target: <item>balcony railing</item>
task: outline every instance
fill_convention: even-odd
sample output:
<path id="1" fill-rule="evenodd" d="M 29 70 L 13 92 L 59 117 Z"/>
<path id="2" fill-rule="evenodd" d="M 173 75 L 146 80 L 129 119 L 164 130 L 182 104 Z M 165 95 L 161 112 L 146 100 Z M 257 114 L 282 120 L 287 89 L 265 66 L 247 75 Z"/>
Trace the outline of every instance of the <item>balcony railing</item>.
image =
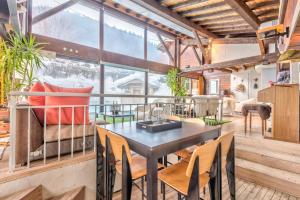
<path id="1" fill-rule="evenodd" d="M 108 123 L 117 123 L 132 122 L 142 120 L 156 120 L 159 118 L 163 118 L 168 115 L 176 115 L 182 118 L 205 117 L 221 120 L 222 116 L 222 98 L 218 97 L 210 98 L 206 96 L 201 96 L 197 99 L 190 97 L 185 97 L 177 98 L 170 96 L 130 95 L 100 94 L 64 93 L 12 92 L 9 103 L 10 113 L 10 134 L 9 171 L 13 172 L 16 168 L 23 167 L 31 168 L 33 163 L 40 165 L 45 165 L 54 160 L 61 161 L 62 159 L 72 159 L 75 155 L 80 154 L 84 155 L 88 152 L 96 152 L 96 144 L 97 138 L 96 129 L 96 125 L 104 125 Z M 43 96 L 66 97 L 98 97 L 100 103 L 100 97 L 106 98 L 111 97 L 117 99 L 126 99 L 126 102 L 134 102 L 132 103 L 108 103 L 106 104 L 94 103 L 90 105 L 65 105 L 35 106 L 19 103 L 21 99 L 29 96 Z M 47 110 L 57 109 L 57 124 L 48 125 L 47 121 Z M 71 123 L 67 124 L 62 123 L 62 115 L 66 109 L 71 110 Z M 77 109 L 83 109 L 83 123 L 76 124 L 76 113 Z M 35 113 L 35 109 L 43 109 L 44 113 L 44 120 L 41 124 Z M 150 103 L 133 103 L 142 98 L 154 101 Z M 91 122 L 86 122 L 87 117 L 89 117 Z"/>

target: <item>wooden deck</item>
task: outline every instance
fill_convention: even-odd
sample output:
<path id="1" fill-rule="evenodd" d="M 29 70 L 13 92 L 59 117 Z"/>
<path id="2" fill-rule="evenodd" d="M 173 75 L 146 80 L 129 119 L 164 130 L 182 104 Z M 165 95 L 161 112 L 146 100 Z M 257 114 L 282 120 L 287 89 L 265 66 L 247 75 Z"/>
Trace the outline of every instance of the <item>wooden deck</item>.
<path id="1" fill-rule="evenodd" d="M 259 185 L 239 179 L 237 179 L 236 188 L 236 194 L 237 200 L 300 200 L 300 198 L 297 198 L 281 192 L 269 188 L 263 187 Z M 175 192 L 172 188 L 168 187 L 166 187 L 166 200 L 177 200 L 177 192 Z M 141 200 L 141 191 L 135 186 L 133 186 L 132 196 L 131 200 Z M 223 200 L 230 200 L 229 194 L 228 187 L 226 183 L 227 180 L 223 180 Z M 207 189 L 206 187 L 206 191 L 205 196 L 202 191 L 200 195 L 204 200 L 210 200 L 208 187 Z M 113 197 L 113 200 L 121 200 L 121 192 L 116 192 Z M 163 194 L 159 193 L 159 198 L 157 199 L 162 199 L 162 195 Z"/>

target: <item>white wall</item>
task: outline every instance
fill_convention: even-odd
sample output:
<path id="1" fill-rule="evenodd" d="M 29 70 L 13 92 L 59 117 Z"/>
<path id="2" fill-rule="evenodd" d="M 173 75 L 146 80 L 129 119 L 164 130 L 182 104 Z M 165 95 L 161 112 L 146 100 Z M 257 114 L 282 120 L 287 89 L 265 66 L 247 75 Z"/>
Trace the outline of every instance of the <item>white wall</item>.
<path id="1" fill-rule="evenodd" d="M 212 47 L 212 63 L 216 63 L 233 60 L 236 59 L 248 57 L 260 55 L 260 50 L 258 44 L 213 44 Z"/>
<path id="2" fill-rule="evenodd" d="M 259 72 L 260 70 L 261 76 L 261 89 L 263 89 L 270 86 L 269 84 L 269 80 L 270 81 L 276 82 L 276 66 L 277 65 L 273 64 L 266 67 L 264 66 L 256 66 L 256 68 Z"/>
<path id="3" fill-rule="evenodd" d="M 255 98 L 257 97 L 257 93 L 261 88 L 261 84 L 260 80 L 261 80 L 260 74 L 256 72 L 254 68 L 251 68 L 251 69 L 234 73 L 231 74 L 231 91 L 233 92 L 237 102 L 243 101 L 251 98 Z M 246 88 L 245 92 L 240 92 L 236 91 L 237 84 L 238 85 L 242 83 L 245 87 Z M 257 78 L 258 80 L 257 79 L 258 88 L 256 89 L 254 89 L 254 85 L 255 83 L 254 79 Z"/>

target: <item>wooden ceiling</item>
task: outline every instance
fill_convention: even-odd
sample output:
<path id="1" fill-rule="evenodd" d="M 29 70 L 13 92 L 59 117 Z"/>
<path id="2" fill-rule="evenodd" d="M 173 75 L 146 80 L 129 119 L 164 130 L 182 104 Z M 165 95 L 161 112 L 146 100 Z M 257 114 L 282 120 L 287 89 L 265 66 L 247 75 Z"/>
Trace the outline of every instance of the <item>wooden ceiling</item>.
<path id="1" fill-rule="evenodd" d="M 278 18 L 279 8 L 280 3 L 279 0 L 159 0 L 160 4 L 164 6 L 199 25 L 208 31 L 220 37 L 255 37 L 255 31 L 261 23 L 273 20 Z"/>

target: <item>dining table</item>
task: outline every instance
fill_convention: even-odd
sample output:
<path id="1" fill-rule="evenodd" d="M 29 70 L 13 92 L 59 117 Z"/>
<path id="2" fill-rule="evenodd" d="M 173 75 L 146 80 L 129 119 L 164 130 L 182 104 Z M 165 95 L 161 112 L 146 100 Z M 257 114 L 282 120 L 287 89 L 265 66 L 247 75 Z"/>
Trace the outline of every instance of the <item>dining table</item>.
<path id="1" fill-rule="evenodd" d="M 147 173 L 146 177 L 147 183 L 147 200 L 157 200 L 158 196 L 158 185 L 157 166 L 159 159 L 175 152 L 191 146 L 203 143 L 210 140 L 216 140 L 221 134 L 221 126 L 211 126 L 189 122 L 182 122 L 182 127 L 180 128 L 173 129 L 156 132 L 150 132 L 144 129 L 139 128 L 136 126 L 136 122 L 126 122 L 122 123 L 103 125 L 101 127 L 125 138 L 126 139 L 131 150 L 143 156 L 147 159 Z M 221 148 L 218 148 L 218 152 L 216 152 L 216 171 L 215 175 L 214 191 L 215 199 L 222 200 L 222 179 Z M 235 189 L 235 181 L 234 176 L 230 176 L 229 178 L 234 187 Z M 100 171 L 104 167 L 97 166 Z M 102 162 L 97 162 L 98 166 Z M 230 174 L 234 174 L 234 172 Z M 98 191 L 102 191 L 97 189 Z"/>

